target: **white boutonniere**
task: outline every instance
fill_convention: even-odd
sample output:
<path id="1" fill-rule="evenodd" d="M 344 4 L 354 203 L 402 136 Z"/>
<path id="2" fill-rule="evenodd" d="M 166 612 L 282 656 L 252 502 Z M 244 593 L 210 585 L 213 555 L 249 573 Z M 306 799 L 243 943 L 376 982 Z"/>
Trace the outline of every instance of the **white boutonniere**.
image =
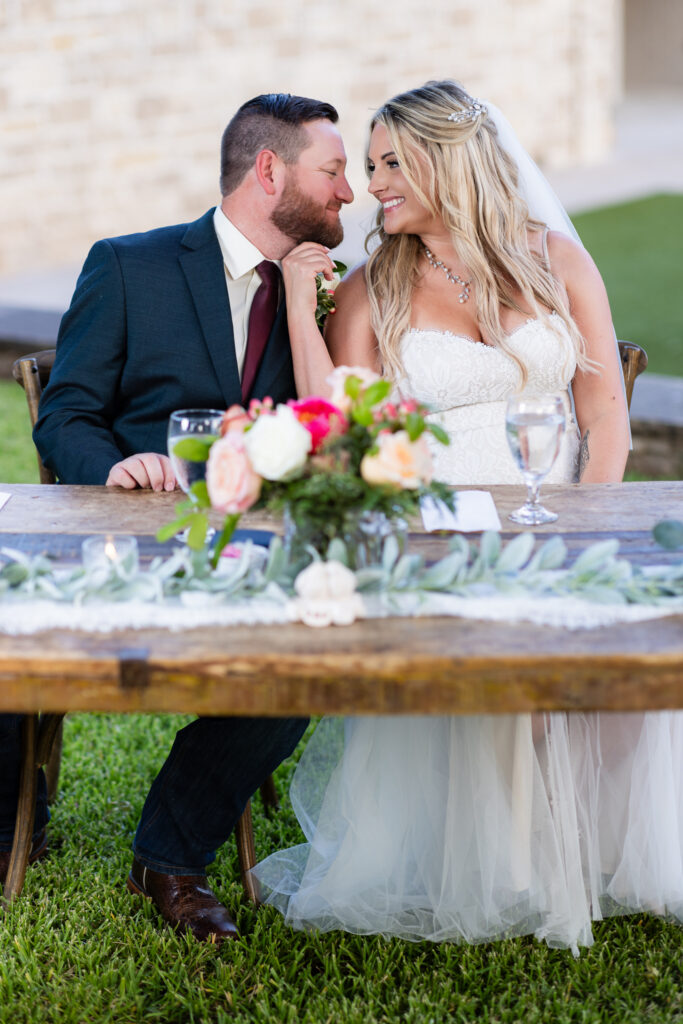
<path id="1" fill-rule="evenodd" d="M 316 280 L 317 286 L 317 304 L 315 314 L 317 325 L 322 326 L 328 314 L 335 312 L 335 303 L 334 296 L 336 289 L 347 270 L 347 266 L 343 263 L 339 261 L 333 261 L 334 276 L 332 280 L 328 280 L 321 274 L 318 275 Z"/>

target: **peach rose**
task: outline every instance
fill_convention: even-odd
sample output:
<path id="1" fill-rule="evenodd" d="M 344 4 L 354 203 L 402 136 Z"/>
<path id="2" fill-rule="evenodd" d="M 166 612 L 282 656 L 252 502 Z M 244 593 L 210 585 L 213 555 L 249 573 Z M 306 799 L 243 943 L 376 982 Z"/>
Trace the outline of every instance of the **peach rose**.
<path id="1" fill-rule="evenodd" d="M 206 478 L 208 493 L 213 507 L 223 513 L 238 514 L 247 510 L 257 501 L 260 494 L 262 481 L 253 469 L 244 444 L 243 435 L 235 430 L 231 430 L 212 445 L 207 463 Z"/>
<path id="2" fill-rule="evenodd" d="M 360 472 L 364 480 L 372 485 L 391 485 L 403 489 L 415 489 L 432 481 L 433 469 L 431 455 L 424 435 L 413 442 L 406 431 L 401 430 L 394 433 L 383 431 L 377 436 L 379 451 L 373 455 L 365 455 L 361 461 Z"/>

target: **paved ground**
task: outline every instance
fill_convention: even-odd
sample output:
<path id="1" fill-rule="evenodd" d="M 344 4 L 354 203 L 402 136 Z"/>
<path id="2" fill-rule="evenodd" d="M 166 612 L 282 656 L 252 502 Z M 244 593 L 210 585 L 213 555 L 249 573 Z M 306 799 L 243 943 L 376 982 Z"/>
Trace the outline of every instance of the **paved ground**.
<path id="1" fill-rule="evenodd" d="M 550 181 L 570 214 L 659 192 L 683 192 L 683 96 L 682 92 L 631 96 L 621 103 L 616 113 L 616 137 L 613 153 L 604 164 L 547 173 Z M 11 351 L 49 346 L 55 336 L 61 314 L 70 301 L 79 267 L 72 266 L 0 278 L 0 375 L 8 362 L 8 341 L 12 340 Z M 631 417 L 683 424 L 683 381 L 647 373 L 636 382 Z M 373 220 L 375 205 L 360 198 L 345 216 L 346 239 L 339 251 L 339 257 L 352 264 L 362 255 L 364 238 Z"/>

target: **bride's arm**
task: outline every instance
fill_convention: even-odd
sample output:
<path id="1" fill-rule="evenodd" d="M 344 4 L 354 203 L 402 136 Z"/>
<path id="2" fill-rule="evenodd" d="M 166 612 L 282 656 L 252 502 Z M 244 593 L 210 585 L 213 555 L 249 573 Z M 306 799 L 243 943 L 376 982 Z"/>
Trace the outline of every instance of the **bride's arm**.
<path id="1" fill-rule="evenodd" d="M 376 340 L 370 326 L 370 309 L 362 266 L 351 272 L 335 291 L 336 312 L 327 316 L 324 340 L 315 321 L 316 295 L 316 274 L 327 270 L 326 277 L 332 279 L 332 262 L 325 248 L 315 243 L 302 243 L 284 258 L 282 264 L 287 306 L 288 328 L 298 397 L 310 395 L 329 396 L 331 388 L 325 381 L 336 365 L 360 365 L 377 369 L 378 358 Z"/>
<path id="2" fill-rule="evenodd" d="M 628 412 L 624 391 L 622 370 L 615 341 L 612 319 L 604 283 L 591 257 L 581 246 L 562 234 L 551 232 L 548 238 L 548 250 L 553 271 L 566 287 L 572 317 L 586 342 L 586 351 L 589 358 L 600 365 L 597 373 L 577 371 L 571 386 L 581 438 L 579 478 L 582 482 L 618 482 L 622 479 L 629 448 Z"/>
<path id="3" fill-rule="evenodd" d="M 334 366 L 364 366 L 380 374 L 381 368 L 377 340 L 371 326 L 370 305 L 365 282 L 365 268 L 364 264 L 355 268 L 342 282 L 335 293 L 336 312 L 328 316 L 325 326 L 325 339 Z"/>

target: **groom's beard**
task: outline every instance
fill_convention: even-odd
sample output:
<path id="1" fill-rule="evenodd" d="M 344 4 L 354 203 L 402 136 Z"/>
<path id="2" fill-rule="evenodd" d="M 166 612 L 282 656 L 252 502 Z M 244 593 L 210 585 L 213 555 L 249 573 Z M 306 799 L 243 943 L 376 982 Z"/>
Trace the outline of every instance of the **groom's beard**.
<path id="1" fill-rule="evenodd" d="M 302 191 L 292 177 L 288 177 L 279 205 L 271 215 L 272 222 L 281 232 L 293 240 L 295 245 L 308 241 L 316 242 L 329 248 L 335 248 L 343 239 L 343 228 L 338 217 L 334 220 L 330 219 L 328 208 L 320 205 Z"/>

